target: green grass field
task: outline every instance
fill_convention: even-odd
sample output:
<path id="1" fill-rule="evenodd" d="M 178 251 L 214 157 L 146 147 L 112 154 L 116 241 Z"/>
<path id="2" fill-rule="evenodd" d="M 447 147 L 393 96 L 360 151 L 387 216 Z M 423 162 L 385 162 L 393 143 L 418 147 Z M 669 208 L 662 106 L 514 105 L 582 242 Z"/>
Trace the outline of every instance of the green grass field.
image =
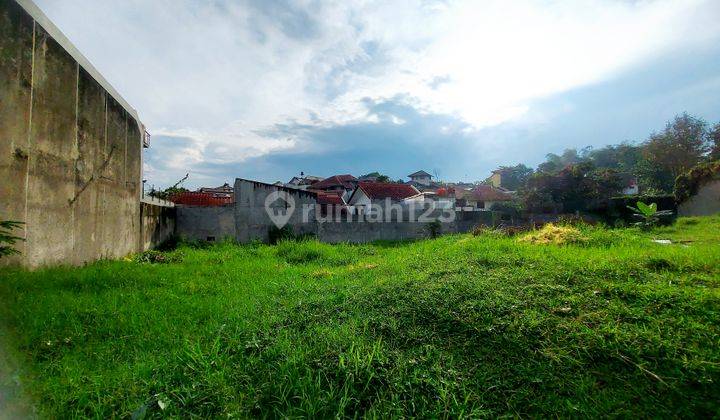
<path id="1" fill-rule="evenodd" d="M 426 241 L 358 246 L 284 242 L 276 246 L 220 244 L 203 250 L 184 246 L 168 254 L 183 261 L 155 264 L 126 261 L 99 262 L 80 269 L 60 268 L 35 272 L 11 271 L 0 274 L 0 313 L 9 344 L 20 358 L 22 380 L 41 415 L 49 417 L 209 416 L 260 417 L 370 417 L 598 416 L 687 417 L 720 415 L 720 216 L 679 220 L 676 225 L 647 232 L 582 227 L 586 241 L 576 245 L 536 245 L 495 234 L 448 236 Z M 653 244 L 652 238 L 681 241 L 670 245 Z"/>

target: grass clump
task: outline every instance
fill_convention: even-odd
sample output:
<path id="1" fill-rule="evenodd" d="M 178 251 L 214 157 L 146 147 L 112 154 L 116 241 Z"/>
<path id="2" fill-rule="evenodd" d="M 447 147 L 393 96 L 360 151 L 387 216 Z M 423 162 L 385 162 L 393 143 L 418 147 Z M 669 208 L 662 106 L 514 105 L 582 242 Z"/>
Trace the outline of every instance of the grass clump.
<path id="1" fill-rule="evenodd" d="M 518 239 L 521 241 L 536 244 L 546 245 L 550 244 L 557 245 L 562 245 L 584 243 L 588 241 L 587 237 L 583 235 L 579 228 L 568 225 L 556 225 L 549 222 L 540 229 L 527 234 Z"/>
<path id="2" fill-rule="evenodd" d="M 182 261 L 182 254 L 178 252 L 172 253 L 168 253 L 155 250 L 149 250 L 134 255 L 132 260 L 138 263 L 162 264 L 173 263 L 178 263 Z"/>
<path id="3" fill-rule="evenodd" d="M 173 264 L 137 264 L 124 261 L 102 261 L 80 268 L 56 268 L 36 271 L 6 270 L 0 273 L 0 317 L 4 341 L 19 357 L 23 389 L 30 390 L 40 415 L 48 418 L 191 417 L 427 418 L 486 417 L 714 417 L 720 408 L 720 216 L 649 230 L 575 226 L 587 242 L 567 242 L 562 246 L 537 246 L 504 236 L 449 235 L 426 241 L 328 245 L 313 241 L 281 242 L 277 245 L 219 243 L 202 250 L 181 243 L 171 254 L 182 253 L 183 261 Z M 673 240 L 668 246 L 651 242 L 657 237 Z"/>

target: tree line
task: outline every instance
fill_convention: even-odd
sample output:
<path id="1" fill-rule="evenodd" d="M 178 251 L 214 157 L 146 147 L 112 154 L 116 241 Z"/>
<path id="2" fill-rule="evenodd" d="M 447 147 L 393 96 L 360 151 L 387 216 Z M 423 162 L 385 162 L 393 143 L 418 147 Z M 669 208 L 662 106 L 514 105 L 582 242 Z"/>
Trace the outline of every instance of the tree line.
<path id="1" fill-rule="evenodd" d="M 552 153 L 546 155 L 546 159 L 534 169 L 523 164 L 499 167 L 503 172 L 503 187 L 517 191 L 523 206 L 528 210 L 537 212 L 585 210 L 597 202 L 621 194 L 631 181 L 636 181 L 642 195 L 667 195 L 673 193 L 676 178 L 699 164 L 720 159 L 720 122 L 712 126 L 703 119 L 683 113 L 667 123 L 662 131 L 652 133 L 647 139 L 639 143 L 625 142 L 596 149 L 590 146 L 579 150 L 573 148 L 567 149 L 560 155 Z"/>

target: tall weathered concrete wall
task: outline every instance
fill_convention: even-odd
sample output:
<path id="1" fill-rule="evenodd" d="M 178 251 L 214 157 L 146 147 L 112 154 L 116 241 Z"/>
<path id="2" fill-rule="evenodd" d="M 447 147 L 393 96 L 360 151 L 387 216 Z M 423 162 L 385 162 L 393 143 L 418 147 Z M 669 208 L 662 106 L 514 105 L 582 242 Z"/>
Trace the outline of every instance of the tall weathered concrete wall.
<path id="1" fill-rule="evenodd" d="M 265 242 L 269 241 L 269 230 L 274 224 L 265 208 L 266 199 L 276 192 L 286 194 L 292 198 L 295 208 L 287 222 L 287 226 L 291 227 L 296 235 L 307 234 L 314 234 L 317 228 L 315 222 L 314 214 L 309 214 L 304 219 L 302 209 L 316 204 L 315 195 L 306 191 L 290 189 L 248 180 L 237 179 L 234 186 L 235 196 L 235 211 L 236 237 L 238 241 L 244 243 L 253 240 L 259 240 Z M 281 198 L 270 203 L 273 212 L 282 213 L 286 212 L 285 201 Z"/>
<path id="2" fill-rule="evenodd" d="M 176 235 L 189 239 L 208 241 L 206 240 L 217 241 L 227 238 L 236 238 L 235 208 L 233 204 L 227 206 L 205 207 L 181 206 L 176 207 L 177 217 L 177 222 Z"/>
<path id="3" fill-rule="evenodd" d="M 155 204 L 143 201 L 140 205 L 141 244 L 142 251 L 154 248 L 162 244 L 175 234 L 176 224 L 176 207 Z"/>
<path id="4" fill-rule="evenodd" d="M 235 202 L 233 206 L 213 207 L 178 207 L 177 233 L 185 238 L 203 240 L 218 240 L 229 237 L 241 243 L 245 243 L 255 240 L 265 242 L 269 241 L 269 231 L 275 226 L 266 209 L 266 200 L 270 197 L 270 206 L 271 212 L 283 213 L 287 210 L 283 199 L 277 196 L 277 192 L 287 193 L 294 205 L 294 209 L 286 224 L 296 235 L 309 234 L 324 242 L 335 243 L 347 242 L 352 243 L 362 243 L 383 240 L 405 240 L 431 237 L 432 231 L 430 221 L 438 219 L 446 221 L 449 216 L 448 211 L 439 210 L 428 213 L 422 208 L 415 209 L 400 207 L 380 223 L 369 215 L 343 215 L 340 219 L 316 214 L 314 208 L 316 202 L 313 194 L 248 180 L 237 179 L 235 185 Z M 452 221 L 440 224 L 438 234 L 466 232 L 481 224 L 492 225 L 496 222 L 492 212 L 476 211 L 474 212 L 456 212 Z"/>
<path id="5" fill-rule="evenodd" d="M 716 179 L 702 185 L 698 190 L 698 193 L 679 205 L 678 208 L 678 216 L 703 216 L 712 215 L 720 213 L 720 179 Z"/>
<path id="6" fill-rule="evenodd" d="M 57 264 L 79 264 L 101 258 L 122 256 L 142 248 L 140 229 L 140 189 L 143 131 L 135 113 L 30 1 L 0 0 L 0 178 L 0 219 L 26 222 L 23 231 L 18 233 L 26 240 L 18 245 L 22 255 L 0 260 L 2 264 L 19 264 L 29 267 Z"/>

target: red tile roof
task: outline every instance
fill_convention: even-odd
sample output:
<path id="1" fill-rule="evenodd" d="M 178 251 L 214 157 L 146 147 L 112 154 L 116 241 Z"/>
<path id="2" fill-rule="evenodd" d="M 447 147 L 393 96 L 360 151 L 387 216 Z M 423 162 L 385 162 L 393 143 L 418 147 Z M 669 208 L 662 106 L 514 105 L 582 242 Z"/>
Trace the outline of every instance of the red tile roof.
<path id="1" fill-rule="evenodd" d="M 336 192 L 330 192 L 318 191 L 316 200 L 318 204 L 325 205 L 344 205 L 346 204 L 341 195 Z"/>
<path id="2" fill-rule="evenodd" d="M 512 200 L 512 196 L 509 194 L 494 187 L 487 185 L 479 185 L 470 192 L 473 198 L 479 201 L 508 201 Z"/>
<path id="3" fill-rule="evenodd" d="M 339 186 L 341 186 L 346 189 L 350 189 L 354 188 L 354 184 L 357 180 L 355 177 L 349 174 L 345 174 L 341 175 L 335 175 L 322 180 L 311 185 L 313 189 L 321 190 Z"/>
<path id="4" fill-rule="evenodd" d="M 219 206 L 228 205 L 233 203 L 233 196 L 221 197 L 217 197 L 214 193 L 192 192 L 182 192 L 172 196 L 169 200 L 176 204 L 192 206 Z"/>
<path id="5" fill-rule="evenodd" d="M 369 182 L 360 181 L 357 188 L 361 190 L 372 200 L 389 198 L 392 200 L 401 200 L 421 194 L 414 186 L 408 184 Z"/>

